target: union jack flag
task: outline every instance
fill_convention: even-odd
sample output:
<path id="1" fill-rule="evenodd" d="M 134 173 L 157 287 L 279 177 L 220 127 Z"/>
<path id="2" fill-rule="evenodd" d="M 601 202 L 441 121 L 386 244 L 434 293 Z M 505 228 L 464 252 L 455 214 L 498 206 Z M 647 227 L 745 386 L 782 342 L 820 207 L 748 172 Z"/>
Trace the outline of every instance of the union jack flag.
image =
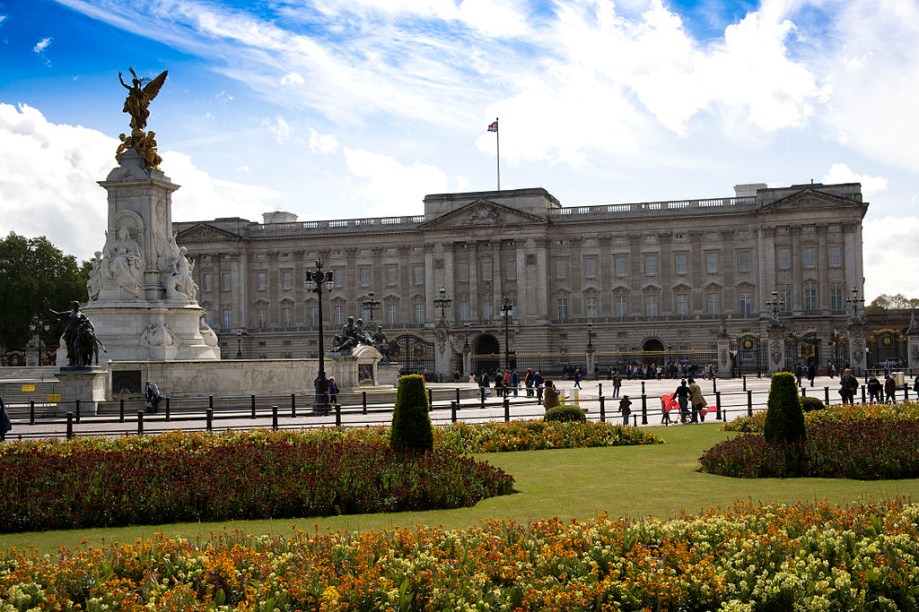
<path id="1" fill-rule="evenodd" d="M 498 122 L 497 120 L 488 125 L 487 131 L 490 132 L 498 132 Z"/>

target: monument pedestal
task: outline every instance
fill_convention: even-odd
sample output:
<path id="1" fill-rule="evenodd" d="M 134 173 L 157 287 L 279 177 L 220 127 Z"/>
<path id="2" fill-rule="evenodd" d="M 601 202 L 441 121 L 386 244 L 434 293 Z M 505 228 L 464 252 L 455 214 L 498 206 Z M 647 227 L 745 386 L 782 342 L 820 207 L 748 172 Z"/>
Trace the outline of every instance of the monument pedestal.
<path id="1" fill-rule="evenodd" d="M 773 322 L 768 331 L 768 362 L 769 366 L 768 370 L 770 375 L 786 369 L 785 346 L 785 329 L 783 325 Z"/>
<path id="2" fill-rule="evenodd" d="M 106 400 L 106 386 L 107 372 L 96 366 L 78 368 L 62 367 L 57 374 L 60 385 L 60 393 L 61 399 L 57 406 L 56 416 L 63 416 L 70 412 L 84 416 L 97 414 L 99 403 Z M 79 411 L 76 405 L 79 400 Z"/>

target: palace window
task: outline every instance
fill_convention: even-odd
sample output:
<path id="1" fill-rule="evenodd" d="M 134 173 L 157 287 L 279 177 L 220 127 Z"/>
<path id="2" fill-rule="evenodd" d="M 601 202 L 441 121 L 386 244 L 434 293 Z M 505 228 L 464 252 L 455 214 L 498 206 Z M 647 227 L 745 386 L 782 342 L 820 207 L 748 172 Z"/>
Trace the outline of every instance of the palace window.
<path id="1" fill-rule="evenodd" d="M 212 275 L 209 271 L 202 274 L 202 287 L 203 291 L 208 292 L 212 291 Z"/>
<path id="2" fill-rule="evenodd" d="M 657 274 L 657 256 L 653 254 L 648 254 L 644 256 L 645 270 L 645 276 L 653 276 Z"/>
<path id="3" fill-rule="evenodd" d="M 840 312 L 844 310 L 844 293 L 842 288 L 838 287 L 832 287 L 830 290 L 830 309 L 835 312 Z"/>
<path id="4" fill-rule="evenodd" d="M 317 329 L 319 326 L 318 310 L 316 306 L 311 305 L 307 307 L 307 324 L 310 329 Z"/>
<path id="5" fill-rule="evenodd" d="M 385 281 L 387 286 L 395 286 L 397 283 L 398 271 L 398 267 L 395 265 L 390 265 L 385 267 Z"/>
<path id="6" fill-rule="evenodd" d="M 292 325 L 292 310 L 289 306 L 285 306 L 282 310 L 282 323 L 285 330 L 289 330 Z"/>
<path id="7" fill-rule="evenodd" d="M 417 324 L 423 324 L 425 320 L 425 304 L 420 302 L 413 305 L 414 315 L 414 322 Z"/>
<path id="8" fill-rule="evenodd" d="M 618 295 L 614 298 L 616 317 L 624 318 L 628 316 L 628 296 L 624 295 Z"/>
<path id="9" fill-rule="evenodd" d="M 344 306 L 340 304 L 334 304 L 334 324 L 337 326 L 343 326 L 345 322 Z"/>
<path id="10" fill-rule="evenodd" d="M 587 318 L 595 318 L 599 316 L 598 300 L 596 296 L 585 296 L 585 310 Z"/>
<path id="11" fill-rule="evenodd" d="M 805 268 L 812 269 L 816 267 L 816 247 L 812 246 L 808 246 L 803 249 L 803 264 Z"/>
<path id="12" fill-rule="evenodd" d="M 736 253 L 737 271 L 741 273 L 746 273 L 751 271 L 751 252 L 747 250 L 743 250 Z"/>
<path id="13" fill-rule="evenodd" d="M 369 267 L 359 267 L 359 283 L 360 287 L 365 288 L 370 287 L 370 283 L 371 271 Z"/>
<path id="14" fill-rule="evenodd" d="M 675 295 L 675 314 L 679 316 L 689 316 L 689 298 L 688 294 L 684 293 L 679 293 Z"/>
<path id="15" fill-rule="evenodd" d="M 568 299 L 565 297 L 559 297 L 557 300 L 557 312 L 559 320 L 567 320 L 568 316 Z"/>
<path id="16" fill-rule="evenodd" d="M 281 271 L 281 284 L 283 290 L 291 290 L 293 285 L 293 271 L 290 269 L 285 269 Z"/>
<path id="17" fill-rule="evenodd" d="M 712 292 L 707 295 L 707 314 L 712 315 L 718 315 L 721 313 L 720 298 L 720 294 Z"/>
<path id="18" fill-rule="evenodd" d="M 227 292 L 232 290 L 231 274 L 229 272 L 221 272 L 221 287 L 222 291 Z"/>
<path id="19" fill-rule="evenodd" d="M 790 249 L 784 248 L 778 250 L 777 255 L 778 268 L 781 270 L 787 270 L 791 268 L 791 253 Z"/>
<path id="20" fill-rule="evenodd" d="M 741 292 L 739 295 L 739 309 L 741 317 L 748 317 L 752 316 L 752 296 L 750 292 Z"/>
<path id="21" fill-rule="evenodd" d="M 397 304 L 393 303 L 386 303 L 386 316 L 387 324 L 391 326 L 396 325 L 397 321 Z"/>
<path id="22" fill-rule="evenodd" d="M 584 261 L 584 272 L 585 278 L 594 279 L 597 275 L 597 261 L 596 257 L 587 257 Z"/>
<path id="23" fill-rule="evenodd" d="M 256 290 L 267 290 L 267 271 L 256 271 Z"/>
<path id="24" fill-rule="evenodd" d="M 816 288 L 811 287 L 809 288 L 805 288 L 803 292 L 803 308 L 805 312 L 814 313 L 817 309 L 817 292 Z"/>
<path id="25" fill-rule="evenodd" d="M 511 281 L 517 281 L 517 262 L 515 258 L 508 258 L 506 262 L 505 270 L 506 280 Z"/>
<path id="26" fill-rule="evenodd" d="M 566 279 L 568 270 L 567 265 L 567 259 L 557 259 L 556 262 L 556 279 L 561 280 Z"/>
<path id="27" fill-rule="evenodd" d="M 484 259 L 481 264 L 482 266 L 482 282 L 491 282 L 493 279 L 493 264 L 491 259 Z"/>
<path id="28" fill-rule="evenodd" d="M 658 314 L 658 295 L 650 294 L 645 296 L 645 312 L 646 316 L 651 317 L 656 317 Z"/>
<path id="29" fill-rule="evenodd" d="M 828 249 L 828 263 L 829 267 L 834 268 L 841 268 L 842 262 L 841 247 L 837 245 L 831 245 Z"/>
<path id="30" fill-rule="evenodd" d="M 719 258 L 717 252 L 706 252 L 706 270 L 708 274 L 717 274 L 719 270 Z"/>
<path id="31" fill-rule="evenodd" d="M 674 258 L 674 270 L 675 274 L 683 275 L 687 274 L 687 260 L 688 262 L 687 254 L 683 253 L 677 253 Z"/>
<path id="32" fill-rule="evenodd" d="M 424 284 L 424 266 L 420 265 L 414 265 L 412 269 L 413 271 L 413 285 L 420 285 Z"/>
<path id="33" fill-rule="evenodd" d="M 257 329 L 261 330 L 265 329 L 267 323 L 266 318 L 267 320 L 267 314 L 265 308 L 257 308 Z"/>
<path id="34" fill-rule="evenodd" d="M 628 273 L 628 262 L 627 257 L 623 256 L 615 256 L 614 259 L 614 269 L 616 277 L 626 277 Z"/>

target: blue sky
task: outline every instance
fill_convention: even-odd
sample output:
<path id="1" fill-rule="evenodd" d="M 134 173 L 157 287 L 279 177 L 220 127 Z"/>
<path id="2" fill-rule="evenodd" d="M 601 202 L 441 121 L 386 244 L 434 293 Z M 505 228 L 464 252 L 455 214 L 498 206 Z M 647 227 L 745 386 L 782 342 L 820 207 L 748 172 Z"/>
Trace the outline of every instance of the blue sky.
<path id="1" fill-rule="evenodd" d="M 767 0 L 763 1 L 561 0 L 540 3 L 523 0 L 0 0 L 0 231 L 43 236 L 84 260 L 104 244 L 105 192 L 97 184 L 113 166 L 118 133 L 129 130 L 118 73 L 133 68 L 147 78 L 169 69 L 168 81 L 152 104 L 148 128 L 156 132 L 165 173 L 183 187 L 174 195 L 174 220 L 195 220 L 238 215 L 257 222 L 267 210 L 287 210 L 309 219 L 419 214 L 425 194 L 495 188 L 495 137 L 484 128 L 500 116 L 501 188 L 545 187 L 567 206 L 733 195 L 734 184 L 760 182 L 775 186 L 811 182 L 860 182 L 871 207 L 865 221 L 866 297 L 899 292 L 919 298 L 919 250 L 914 246 L 919 227 L 919 3 L 909 0 Z"/>

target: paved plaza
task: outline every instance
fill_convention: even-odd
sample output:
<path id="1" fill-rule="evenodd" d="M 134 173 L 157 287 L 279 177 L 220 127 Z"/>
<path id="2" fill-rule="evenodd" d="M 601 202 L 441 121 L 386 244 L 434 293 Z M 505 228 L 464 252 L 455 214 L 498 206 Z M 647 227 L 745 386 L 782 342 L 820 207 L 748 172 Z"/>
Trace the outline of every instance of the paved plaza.
<path id="1" fill-rule="evenodd" d="M 372 404 L 364 411 L 360 405 L 342 407 L 340 417 L 333 412 L 326 415 L 316 415 L 301 397 L 295 411 L 284 405 L 272 406 L 258 405 L 255 419 L 248 408 L 215 408 L 209 426 L 213 431 L 274 427 L 275 421 L 279 430 L 336 426 L 337 418 L 343 427 L 390 424 L 393 404 Z M 454 417 L 450 403 L 459 388 L 462 398 L 456 409 L 456 421 L 477 422 L 511 419 L 541 419 L 545 410 L 521 388 L 516 397 L 510 394 L 506 411 L 503 398 L 496 397 L 492 388 L 483 405 L 473 383 L 433 383 L 429 385 L 435 402 L 430 418 L 437 425 L 449 423 Z M 205 410 L 173 410 L 168 419 L 161 404 L 160 413 L 138 415 L 137 408 L 126 410 L 123 422 L 118 415 L 84 416 L 78 422 L 72 417 L 70 427 L 73 436 L 109 436 L 149 434 L 172 430 L 201 431 L 209 428 Z M 723 421 L 766 408 L 770 378 L 747 378 L 700 380 L 700 385 L 709 405 L 714 406 L 720 401 Z M 674 392 L 680 381 L 666 378 L 661 380 L 624 380 L 619 396 L 628 395 L 632 401 L 630 425 L 661 427 L 661 395 Z M 570 380 L 556 380 L 560 393 L 567 396 L 566 404 L 576 403 L 588 411 L 588 419 L 597 421 L 603 416 L 607 422 L 620 423 L 622 418 L 618 412 L 619 399 L 612 397 L 613 386 L 610 380 L 583 380 L 578 390 Z M 37 418 L 34 426 L 17 410 L 8 439 L 49 437 L 62 438 L 67 436 L 68 426 L 67 417 Z M 813 386 L 804 386 L 805 394 L 825 401 L 827 396 L 832 404 L 838 401 L 839 378 L 818 377 Z M 706 416 L 706 423 L 715 422 L 717 414 L 713 413 Z M 902 401 L 905 391 L 898 389 L 898 401 Z"/>

